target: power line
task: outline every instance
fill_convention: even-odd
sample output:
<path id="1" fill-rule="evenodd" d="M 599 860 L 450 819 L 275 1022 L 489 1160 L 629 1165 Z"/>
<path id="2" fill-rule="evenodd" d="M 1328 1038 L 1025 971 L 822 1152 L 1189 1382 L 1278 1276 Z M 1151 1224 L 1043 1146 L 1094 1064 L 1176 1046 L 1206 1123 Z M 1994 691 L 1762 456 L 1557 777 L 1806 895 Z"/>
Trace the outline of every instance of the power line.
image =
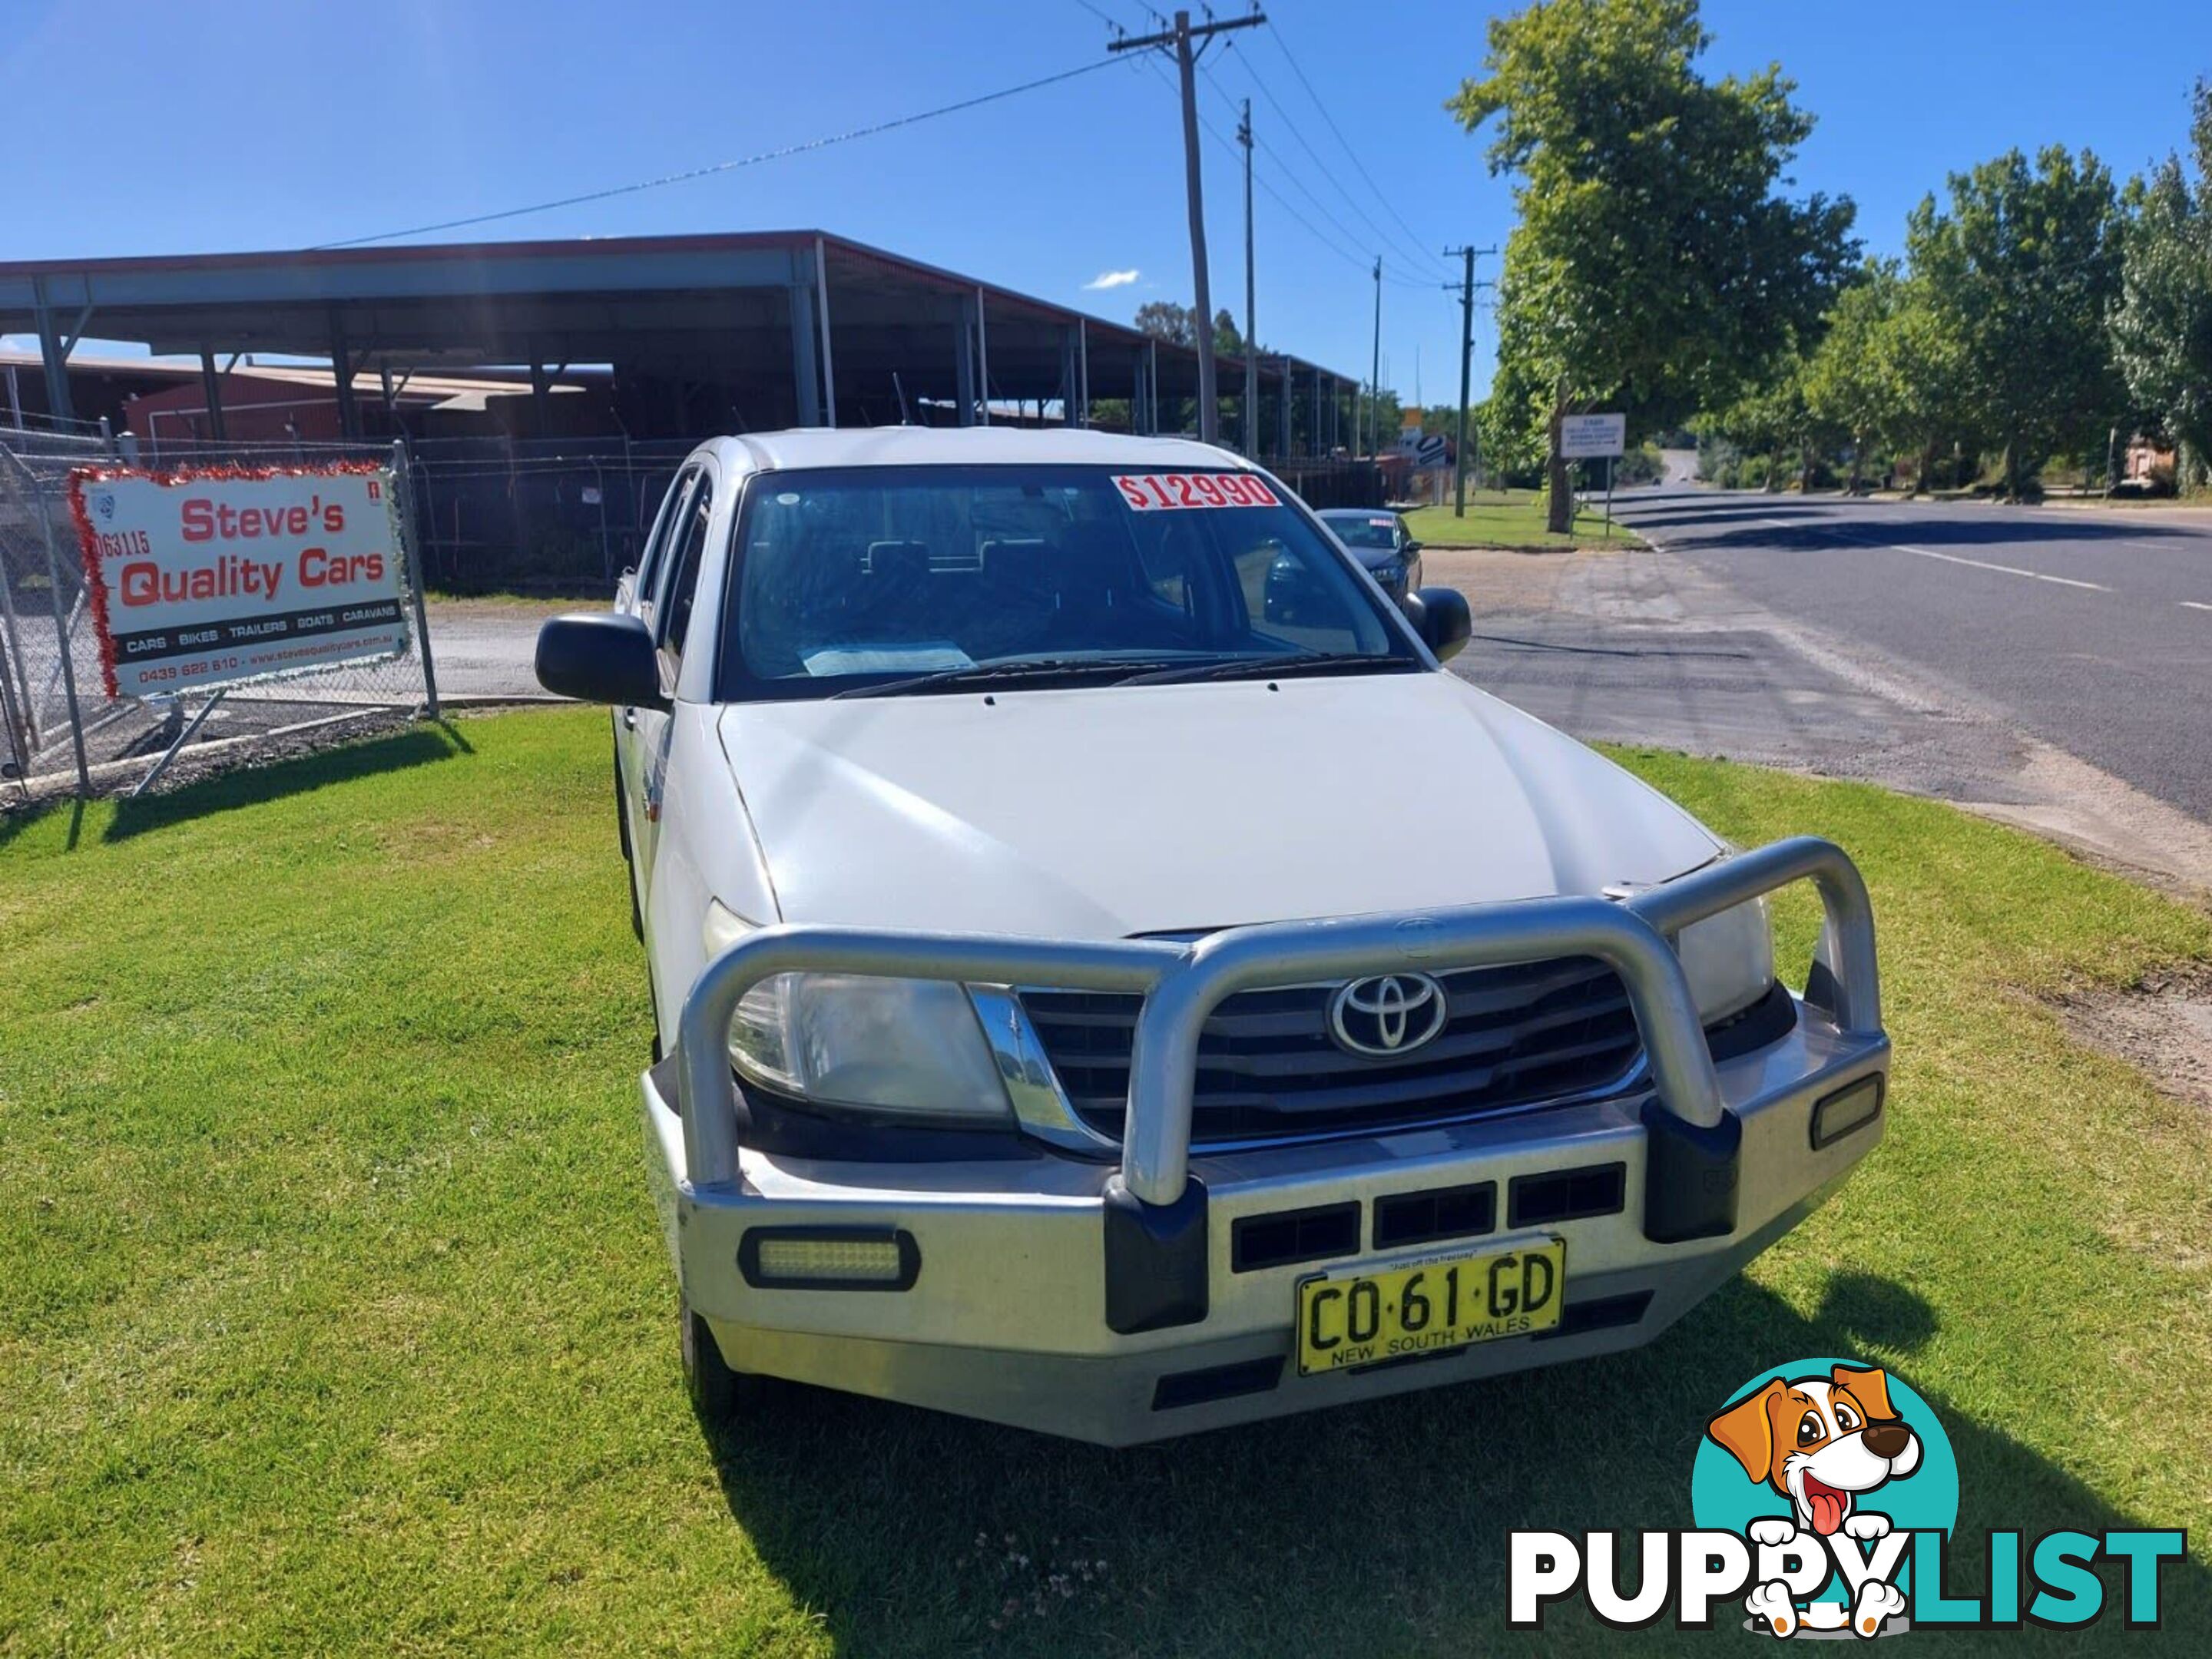
<path id="1" fill-rule="evenodd" d="M 1328 108 L 1298 64 L 1279 27 L 1270 23 L 1268 32 L 1285 59 L 1361 176 L 1392 218 L 1420 246 L 1419 235 L 1396 210 L 1364 167 L 1335 122 Z"/>
<path id="2" fill-rule="evenodd" d="M 528 205 L 465 216 L 407 228 L 317 245 L 313 251 L 347 247 L 477 225 L 599 201 L 734 171 L 771 161 L 815 151 L 971 109 L 1080 76 L 1106 67 L 1114 59 L 1103 58 L 1079 67 L 922 112 L 720 163 Z"/>
<path id="3" fill-rule="evenodd" d="M 1317 228 L 1262 176 L 1255 173 L 1254 182 L 1318 243 L 1365 275 L 1370 271 L 1370 257 L 1352 252 Z M 1242 161 L 1236 141 L 1225 136 L 1202 113 L 1197 118 L 1206 134 L 1231 155 Z M 1148 58 L 1147 65 L 1171 92 L 1176 88 L 1164 70 Z"/>
<path id="4" fill-rule="evenodd" d="M 1297 174 L 1297 171 L 1261 137 L 1255 132 L 1254 136 L 1257 147 L 1281 167 L 1286 179 L 1300 191 L 1324 219 L 1345 237 L 1350 246 L 1357 247 L 1362 240 L 1358 234 L 1343 223 Z M 1231 100 L 1231 95 L 1217 77 L 1207 70 L 1207 78 L 1218 95 L 1225 100 Z"/>
<path id="5" fill-rule="evenodd" d="M 1282 167 L 1285 177 L 1343 238 L 1340 242 L 1317 228 L 1263 177 L 1255 175 L 1255 183 L 1314 238 L 1364 274 L 1370 273 L 1372 253 L 1360 252 L 1360 236 L 1338 219 L 1297 176 L 1296 169 L 1255 133 L 1255 143 Z M 1425 290 L 1435 285 L 1429 282 L 1401 276 L 1386 270 L 1382 279 L 1392 286 Z M 1200 121 L 1218 143 L 1226 146 L 1232 143 L 1201 115 Z M 1215 91 L 1224 99 L 1230 96 L 1216 78 Z"/>
<path id="6" fill-rule="evenodd" d="M 1356 196 L 1340 179 L 1301 131 L 1295 119 L 1260 76 L 1249 54 L 1239 53 L 1237 57 L 1245 73 L 1311 161 L 1314 167 L 1383 242 L 1394 257 L 1407 258 L 1418 264 L 1431 258 L 1418 241 L 1409 246 L 1404 244 L 1366 212 Z M 1439 263 L 1435 268 L 1440 277 L 1444 269 Z M 1364 239 L 1352 235 L 1355 245 Z"/>

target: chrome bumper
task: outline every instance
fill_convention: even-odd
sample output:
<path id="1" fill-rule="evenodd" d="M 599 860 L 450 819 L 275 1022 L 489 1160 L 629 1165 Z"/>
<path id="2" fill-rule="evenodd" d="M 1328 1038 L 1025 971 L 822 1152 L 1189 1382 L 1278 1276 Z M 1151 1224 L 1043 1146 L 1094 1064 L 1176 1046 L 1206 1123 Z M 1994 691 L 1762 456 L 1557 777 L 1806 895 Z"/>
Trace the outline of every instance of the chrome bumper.
<path id="1" fill-rule="evenodd" d="M 1870 906 L 1855 866 L 1831 843 L 1802 837 L 1737 856 L 1619 903 L 1579 897 L 1228 929 L 1188 945 L 1140 941 L 1080 944 L 799 927 L 764 929 L 708 965 L 684 1004 L 672 1099 L 649 1073 L 642 1102 L 647 1155 L 664 1226 L 685 1293 L 738 1367 L 1117 1444 L 1626 1347 L 1650 1339 L 1816 1206 L 1880 1138 L 1881 1112 L 1824 1142 L 1815 1107 L 1887 1072 Z M 1061 1156 L 890 1165 L 793 1158 L 746 1147 L 726 1034 L 739 998 L 766 976 L 805 969 L 1142 994 L 1120 1168 Z M 1599 957 L 1622 976 L 1650 1062 L 1640 1091 L 1512 1116 L 1309 1145 L 1189 1155 L 1198 1034 L 1214 1006 L 1243 989 L 1390 971 L 1501 964 L 1568 956 Z M 1493 1182 L 1493 1229 L 1453 1242 L 1480 1249 L 1537 1231 L 1566 1239 L 1569 1292 L 1562 1333 L 1457 1349 L 1431 1362 L 1310 1378 L 1289 1373 L 1294 1285 L 1317 1261 L 1241 1268 L 1233 1243 L 1240 1221 L 1349 1201 L 1359 1206 L 1354 1246 L 1334 1264 L 1370 1255 L 1375 1200 Z M 1813 979 L 1789 1037 L 1717 1067 L 1668 933 L 1800 878 L 1816 883 L 1827 915 Z M 893 1231 L 910 1240 L 919 1271 L 908 1288 L 848 1291 L 764 1287 L 739 1262 L 748 1231 L 787 1227 Z M 1522 1200 L 1591 1172 L 1612 1206 Z"/>

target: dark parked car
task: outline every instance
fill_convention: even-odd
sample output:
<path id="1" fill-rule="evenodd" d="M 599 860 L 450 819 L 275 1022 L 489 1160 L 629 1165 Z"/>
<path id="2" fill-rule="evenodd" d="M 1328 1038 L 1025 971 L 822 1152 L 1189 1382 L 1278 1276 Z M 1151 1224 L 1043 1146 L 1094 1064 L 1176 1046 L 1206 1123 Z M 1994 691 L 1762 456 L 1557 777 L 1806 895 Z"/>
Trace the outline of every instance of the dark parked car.
<path id="1" fill-rule="evenodd" d="M 1326 527 L 1362 562 L 1387 594 L 1397 600 L 1420 587 L 1422 576 L 1421 544 L 1413 538 L 1401 515 L 1383 509 L 1329 509 L 1318 514 Z"/>

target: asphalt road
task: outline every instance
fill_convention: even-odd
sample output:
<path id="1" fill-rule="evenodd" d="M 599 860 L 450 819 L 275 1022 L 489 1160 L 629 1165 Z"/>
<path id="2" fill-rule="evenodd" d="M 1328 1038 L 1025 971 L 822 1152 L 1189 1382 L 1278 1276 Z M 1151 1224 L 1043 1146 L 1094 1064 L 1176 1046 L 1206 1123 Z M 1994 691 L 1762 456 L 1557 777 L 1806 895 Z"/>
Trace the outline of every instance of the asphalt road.
<path id="1" fill-rule="evenodd" d="M 2029 734 L 2207 823 L 2212 823 L 2212 516 L 2154 509 L 2031 508 L 1781 496 L 1667 487 L 1616 498 L 1616 514 L 1668 556 L 1766 612 L 1916 672 Z"/>

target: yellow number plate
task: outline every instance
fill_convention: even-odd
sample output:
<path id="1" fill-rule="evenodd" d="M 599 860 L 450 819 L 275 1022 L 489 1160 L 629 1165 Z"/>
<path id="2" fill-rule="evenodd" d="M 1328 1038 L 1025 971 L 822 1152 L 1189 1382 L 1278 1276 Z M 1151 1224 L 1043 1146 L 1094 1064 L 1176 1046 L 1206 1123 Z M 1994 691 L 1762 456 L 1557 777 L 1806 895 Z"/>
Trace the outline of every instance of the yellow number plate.
<path id="1" fill-rule="evenodd" d="M 1343 1269 L 1308 1279 L 1297 1286 L 1298 1370 L 1303 1375 L 1327 1373 L 1549 1329 L 1559 1322 L 1565 1288 L 1565 1242 L 1544 1239 L 1483 1251 L 1443 1254 L 1416 1260 Z"/>

